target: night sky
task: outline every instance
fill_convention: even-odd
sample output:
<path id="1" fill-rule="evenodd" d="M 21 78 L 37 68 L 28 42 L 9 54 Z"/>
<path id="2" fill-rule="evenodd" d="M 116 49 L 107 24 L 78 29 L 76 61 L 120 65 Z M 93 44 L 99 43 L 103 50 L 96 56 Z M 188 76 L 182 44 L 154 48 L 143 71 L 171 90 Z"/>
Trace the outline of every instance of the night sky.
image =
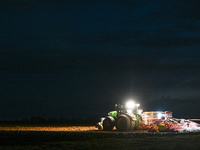
<path id="1" fill-rule="evenodd" d="M 97 0 L 93 1 L 85 0 L 0 0 L 0 120 L 11 120 L 35 117 L 55 118 L 70 118 L 77 117 L 84 118 L 96 115 L 105 116 L 109 111 L 114 109 L 115 103 L 129 99 L 134 99 L 134 101 L 141 104 L 141 108 L 145 111 L 160 110 L 168 110 L 173 111 L 174 117 L 185 118 L 200 118 L 200 40 L 200 2 L 197 0 L 151 0 Z"/>

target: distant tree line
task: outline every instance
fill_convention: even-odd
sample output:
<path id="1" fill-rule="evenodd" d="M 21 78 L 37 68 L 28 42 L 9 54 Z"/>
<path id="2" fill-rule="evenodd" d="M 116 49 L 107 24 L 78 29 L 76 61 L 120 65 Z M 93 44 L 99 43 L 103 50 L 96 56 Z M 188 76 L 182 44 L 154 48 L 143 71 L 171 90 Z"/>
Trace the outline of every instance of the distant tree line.
<path id="1" fill-rule="evenodd" d="M 64 118 L 50 118 L 46 119 L 42 117 L 31 117 L 30 119 L 26 119 L 11 121 L 0 121 L 1 124 L 28 124 L 26 125 L 33 124 L 45 124 L 49 125 L 53 124 L 62 125 L 95 125 L 98 121 L 99 123 L 100 117 L 96 116 L 91 116 L 93 117 L 81 118 L 70 118 L 72 119 Z"/>

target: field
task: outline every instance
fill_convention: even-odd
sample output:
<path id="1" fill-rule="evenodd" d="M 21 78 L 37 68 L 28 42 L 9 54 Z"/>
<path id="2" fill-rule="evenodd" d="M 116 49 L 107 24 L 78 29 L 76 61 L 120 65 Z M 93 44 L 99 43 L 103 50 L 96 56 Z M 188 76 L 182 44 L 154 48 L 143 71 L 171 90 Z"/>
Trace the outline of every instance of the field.
<path id="1" fill-rule="evenodd" d="M 79 126 L 65 127 L 28 127 L 19 126 L 15 127 L 0 127 L 0 150 L 4 150 L 8 149 L 11 150 L 15 149 L 20 150 L 35 150 L 46 149 L 53 150 L 64 149 L 68 150 L 81 149 L 100 149 L 128 149 L 144 150 L 142 149 L 150 150 L 163 149 L 161 150 L 176 149 L 200 149 L 200 133 L 164 133 L 166 132 L 158 133 L 148 133 L 144 131 L 130 132 L 119 132 L 115 130 L 110 132 L 100 131 L 93 127 L 83 127 Z"/>

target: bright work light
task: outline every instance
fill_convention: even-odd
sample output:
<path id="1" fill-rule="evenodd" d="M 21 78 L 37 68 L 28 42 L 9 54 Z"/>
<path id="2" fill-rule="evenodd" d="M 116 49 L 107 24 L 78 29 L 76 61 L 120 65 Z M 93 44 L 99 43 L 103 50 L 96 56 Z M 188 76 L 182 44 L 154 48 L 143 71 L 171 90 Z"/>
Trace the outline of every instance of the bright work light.
<path id="1" fill-rule="evenodd" d="M 126 104 L 126 108 L 131 109 L 133 109 L 135 107 L 135 103 L 132 101 L 128 101 Z"/>
<path id="2" fill-rule="evenodd" d="M 162 115 L 163 114 L 159 113 L 157 115 L 158 119 L 161 119 Z"/>

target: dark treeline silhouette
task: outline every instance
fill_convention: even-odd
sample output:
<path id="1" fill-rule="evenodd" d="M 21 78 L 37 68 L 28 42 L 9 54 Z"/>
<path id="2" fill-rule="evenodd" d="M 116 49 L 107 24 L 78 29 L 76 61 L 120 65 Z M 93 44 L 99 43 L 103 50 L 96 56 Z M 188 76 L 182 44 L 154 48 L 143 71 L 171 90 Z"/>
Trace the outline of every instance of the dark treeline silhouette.
<path id="1" fill-rule="evenodd" d="M 24 125 L 22 124 L 30 125 L 35 124 L 39 125 L 39 124 L 43 125 L 41 124 L 48 125 L 54 125 L 52 124 L 59 125 L 95 125 L 100 119 L 100 117 L 96 116 L 91 116 L 93 117 L 81 118 L 70 118 L 72 119 L 64 118 L 50 118 L 46 119 L 42 117 L 32 117 L 29 119 L 25 119 L 25 118 L 21 120 L 9 121 L 0 121 L 0 124 L 20 124 Z"/>

